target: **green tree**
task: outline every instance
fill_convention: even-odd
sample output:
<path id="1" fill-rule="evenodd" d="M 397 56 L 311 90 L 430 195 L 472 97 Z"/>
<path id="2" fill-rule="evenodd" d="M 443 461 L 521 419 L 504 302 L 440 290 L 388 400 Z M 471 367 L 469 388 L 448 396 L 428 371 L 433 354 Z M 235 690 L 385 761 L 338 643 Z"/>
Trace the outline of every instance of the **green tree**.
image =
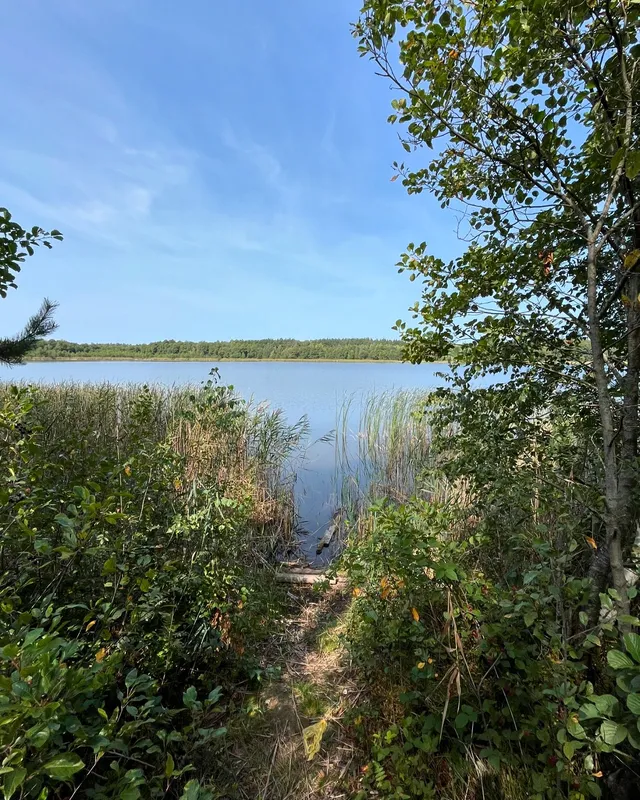
<path id="1" fill-rule="evenodd" d="M 0 208 L 0 297 L 5 298 L 10 288 L 17 288 L 16 279 L 26 258 L 33 255 L 36 247 L 42 245 L 50 249 L 52 240 L 62 240 L 62 235 L 56 230 L 47 232 L 37 226 L 28 231 L 23 228 L 13 220 L 9 211 L 5 208 Z M 45 298 L 37 312 L 30 318 L 22 331 L 15 336 L 0 339 L 0 363 L 11 365 L 22 363 L 26 354 L 31 351 L 40 339 L 52 333 L 57 328 L 53 315 L 57 305 Z"/>
<path id="2" fill-rule="evenodd" d="M 593 424 L 600 452 L 603 532 L 590 570 L 594 585 L 592 615 L 597 614 L 598 593 L 611 575 L 622 614 L 629 612 L 623 564 L 636 533 L 637 511 L 638 386 L 640 375 L 640 48 L 637 39 L 640 5 L 636 0 L 476 0 L 366 0 L 355 30 L 362 54 L 369 56 L 396 91 L 390 122 L 405 125 L 402 142 L 410 163 L 394 165 L 408 193 L 432 192 L 446 206 L 462 208 L 470 244 L 462 257 L 446 263 L 427 252 L 426 244 L 410 245 L 398 265 L 423 281 L 422 299 L 414 308 L 414 324 L 398 323 L 410 361 L 437 360 L 455 353 L 468 366 L 459 373 L 459 389 L 469 392 L 472 379 L 482 372 L 509 369 L 509 380 L 495 414 L 512 422 L 523 413 L 530 419 L 571 399 L 585 425 Z M 428 162 L 417 163 L 417 157 L 429 150 Z"/>

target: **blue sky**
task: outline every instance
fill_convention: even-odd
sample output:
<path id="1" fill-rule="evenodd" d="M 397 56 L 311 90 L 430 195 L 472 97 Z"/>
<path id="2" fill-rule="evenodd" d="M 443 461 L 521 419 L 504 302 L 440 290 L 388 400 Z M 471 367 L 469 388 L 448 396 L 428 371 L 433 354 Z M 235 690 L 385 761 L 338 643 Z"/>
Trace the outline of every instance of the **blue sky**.
<path id="1" fill-rule="evenodd" d="M 400 182 L 392 183 L 391 163 L 404 155 L 395 130 L 386 123 L 392 93 L 370 63 L 359 58 L 348 24 L 356 19 L 359 4 L 350 0 L 217 0 L 46 0 L 21 0 L 3 9 L 3 124 L 0 128 L 0 200 L 24 226 L 59 227 L 66 240 L 28 260 L 16 290 L 3 303 L 3 334 L 16 331 L 45 295 L 60 302 L 58 337 L 71 340 L 141 342 L 167 338 L 201 340 L 275 337 L 392 336 L 391 326 L 417 298 L 419 289 L 393 266 L 408 242 L 426 240 L 434 254 L 447 257 L 458 251 L 454 217 L 428 196 L 407 197 Z"/>

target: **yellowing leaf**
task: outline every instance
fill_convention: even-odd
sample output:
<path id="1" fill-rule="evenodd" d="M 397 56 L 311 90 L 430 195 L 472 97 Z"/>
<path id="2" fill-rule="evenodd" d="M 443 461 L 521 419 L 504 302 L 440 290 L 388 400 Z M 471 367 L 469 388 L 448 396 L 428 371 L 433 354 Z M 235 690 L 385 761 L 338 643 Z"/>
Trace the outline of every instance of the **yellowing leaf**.
<path id="1" fill-rule="evenodd" d="M 358 587 L 355 587 L 352 593 L 354 597 L 357 597 L 361 595 L 362 594 L 362 590 Z"/>
<path id="2" fill-rule="evenodd" d="M 585 537 L 587 542 L 594 550 L 598 549 L 598 546 L 595 540 L 591 537 Z"/>
<path id="3" fill-rule="evenodd" d="M 628 254 L 627 255 L 624 260 L 624 269 L 628 270 L 632 269 L 637 263 L 640 259 L 640 250 L 636 249 Z"/>
<path id="4" fill-rule="evenodd" d="M 125 474 L 128 476 L 130 476 L 132 471 L 130 465 L 126 465 L 124 469 Z"/>
<path id="5" fill-rule="evenodd" d="M 389 584 L 389 582 L 387 578 L 385 577 L 383 577 L 380 582 L 381 588 L 385 589 Z"/>
<path id="6" fill-rule="evenodd" d="M 96 656 L 96 661 L 100 663 L 101 662 L 103 661 L 106 655 L 106 650 L 105 648 L 101 648 L 97 651 Z"/>
<path id="7" fill-rule="evenodd" d="M 87 625 L 85 629 L 87 631 L 91 630 L 96 624 L 96 620 L 91 620 Z"/>
<path id="8" fill-rule="evenodd" d="M 603 776 L 603 772 L 602 771 L 598 771 L 594 773 L 592 773 L 593 777 L 600 778 Z"/>
<path id="9" fill-rule="evenodd" d="M 399 176 L 397 175 L 399 174 L 395 174 L 390 180 L 391 182 L 395 182 Z"/>
<path id="10" fill-rule="evenodd" d="M 303 731 L 303 742 L 308 761 L 312 761 L 319 751 L 324 733 L 327 727 L 327 721 L 324 718 L 317 723 L 307 727 Z"/>
<path id="11" fill-rule="evenodd" d="M 411 613 L 414 620 L 414 621 L 418 622 L 420 620 L 420 616 L 418 611 L 415 607 L 411 609 Z"/>
<path id="12" fill-rule="evenodd" d="M 425 665 L 425 662 L 420 662 L 417 664 L 417 668 L 420 670 L 424 669 Z"/>

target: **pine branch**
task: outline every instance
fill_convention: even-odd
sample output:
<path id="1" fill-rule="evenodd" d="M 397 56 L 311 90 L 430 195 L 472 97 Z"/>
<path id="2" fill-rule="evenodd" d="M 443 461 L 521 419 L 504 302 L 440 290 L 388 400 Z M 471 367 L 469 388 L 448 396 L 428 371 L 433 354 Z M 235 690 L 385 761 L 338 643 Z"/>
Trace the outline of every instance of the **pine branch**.
<path id="1" fill-rule="evenodd" d="M 0 364 L 11 365 L 22 364 L 26 355 L 37 343 L 41 339 L 48 336 L 56 330 L 58 326 L 54 318 L 54 313 L 57 307 L 57 303 L 52 302 L 45 298 L 37 312 L 30 318 L 22 331 L 15 337 L 0 339 Z"/>

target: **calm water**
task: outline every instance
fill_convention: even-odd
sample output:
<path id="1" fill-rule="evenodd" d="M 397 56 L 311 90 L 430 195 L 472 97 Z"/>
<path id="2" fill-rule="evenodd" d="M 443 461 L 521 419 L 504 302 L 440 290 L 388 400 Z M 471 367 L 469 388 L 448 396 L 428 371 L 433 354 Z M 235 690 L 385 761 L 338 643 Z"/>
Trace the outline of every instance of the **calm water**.
<path id="1" fill-rule="evenodd" d="M 305 550 L 311 555 L 315 552 L 315 544 L 326 528 L 336 507 L 335 484 L 335 453 L 332 443 L 316 441 L 335 429 L 338 411 L 346 399 L 353 398 L 352 406 L 357 417 L 360 397 L 393 389 L 430 389 L 443 384 L 443 379 L 436 374 L 446 368 L 439 365 L 420 365 L 376 363 L 262 362 L 73 362 L 31 363 L 3 375 L 5 379 L 41 382 L 78 381 L 82 382 L 149 383 L 169 385 L 190 383 L 196 384 L 207 379 L 211 368 L 218 366 L 223 383 L 233 385 L 246 400 L 266 401 L 274 408 L 281 408 L 292 423 L 304 415 L 308 417 L 311 429 L 310 441 L 305 458 L 298 470 L 296 482 L 297 507 L 302 526 L 308 531 Z M 353 418 L 352 424 L 357 427 L 357 418 Z"/>

